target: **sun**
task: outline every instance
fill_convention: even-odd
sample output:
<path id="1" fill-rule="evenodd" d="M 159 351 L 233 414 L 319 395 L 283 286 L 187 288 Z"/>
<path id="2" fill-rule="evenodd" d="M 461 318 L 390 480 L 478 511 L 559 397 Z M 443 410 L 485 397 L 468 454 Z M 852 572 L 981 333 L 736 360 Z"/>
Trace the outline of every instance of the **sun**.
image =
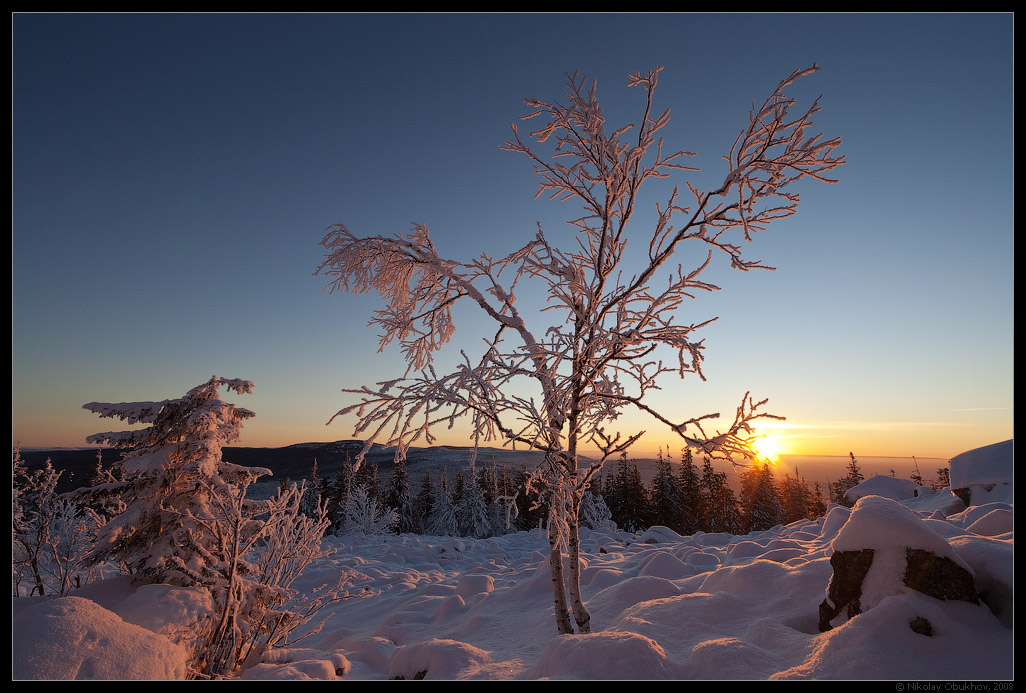
<path id="1" fill-rule="evenodd" d="M 781 445 L 779 439 L 761 435 L 753 439 L 752 444 L 752 448 L 758 455 L 760 460 L 767 460 L 773 464 L 777 464 L 781 450 Z"/>

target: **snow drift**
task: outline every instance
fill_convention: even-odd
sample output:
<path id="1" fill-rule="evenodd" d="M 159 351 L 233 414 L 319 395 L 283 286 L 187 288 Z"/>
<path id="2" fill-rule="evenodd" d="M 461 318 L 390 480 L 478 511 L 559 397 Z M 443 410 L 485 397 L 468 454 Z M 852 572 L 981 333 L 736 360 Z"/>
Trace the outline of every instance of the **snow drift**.
<path id="1" fill-rule="evenodd" d="M 699 533 L 684 538 L 662 527 L 631 534 L 608 529 L 582 532 L 582 585 L 596 633 L 559 636 L 554 631 L 547 541 L 535 531 L 479 540 L 411 535 L 333 537 L 326 540 L 336 551 L 312 564 L 294 586 L 307 592 L 349 571 L 356 596 L 331 606 L 322 629 L 297 648 L 276 650 L 238 676 L 249 679 L 616 679 L 1013 679 L 1013 508 L 1010 483 L 1004 500 L 966 508 L 947 490 L 897 502 L 864 496 L 864 513 L 833 505 L 826 516 L 741 536 Z M 14 678 L 182 678 L 185 657 L 173 642 L 175 632 L 206 607 L 176 587 L 135 588 L 123 577 L 86 586 L 67 599 L 14 599 Z M 941 601 L 910 590 L 893 589 L 886 574 L 877 575 L 872 608 L 824 633 L 817 632 L 817 610 L 832 574 L 829 559 L 835 549 L 868 541 L 884 547 L 914 544 L 949 556 L 972 571 L 983 603 Z M 914 633 L 908 622 L 918 617 L 930 620 L 933 635 Z"/>

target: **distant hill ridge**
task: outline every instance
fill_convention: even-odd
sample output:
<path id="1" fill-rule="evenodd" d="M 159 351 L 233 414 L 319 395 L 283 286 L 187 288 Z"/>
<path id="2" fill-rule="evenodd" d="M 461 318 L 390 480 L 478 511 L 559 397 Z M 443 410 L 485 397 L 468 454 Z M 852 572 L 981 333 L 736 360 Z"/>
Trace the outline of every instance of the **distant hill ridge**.
<path id="1" fill-rule="evenodd" d="M 223 459 L 243 466 L 264 467 L 273 471 L 273 479 L 264 479 L 265 483 L 284 479 L 300 480 L 309 477 L 313 461 L 317 460 L 319 473 L 322 477 L 334 475 L 346 459 L 354 458 L 364 446 L 363 440 L 340 440 L 331 442 L 299 443 L 277 448 L 237 447 L 223 447 Z M 58 489 L 59 493 L 69 491 L 87 484 L 96 466 L 97 448 L 23 449 L 20 454 L 29 469 L 40 468 L 49 458 L 55 469 L 64 470 Z M 407 455 L 407 468 L 413 478 L 421 477 L 429 466 L 437 473 L 445 466 L 453 473 L 469 464 L 472 448 L 444 445 L 410 449 Z M 477 464 L 509 466 L 527 466 L 541 461 L 543 453 L 484 447 L 477 450 Z M 374 444 L 366 458 L 368 463 L 377 464 L 382 478 L 387 478 L 393 466 L 394 448 Z M 103 464 L 108 467 L 120 458 L 122 451 L 111 448 L 100 448 Z"/>
<path id="2" fill-rule="evenodd" d="M 333 477 L 347 456 L 355 457 L 363 447 L 363 441 L 350 439 L 327 442 L 305 442 L 276 448 L 240 447 L 224 447 L 224 459 L 236 464 L 269 468 L 274 477 L 264 479 L 262 483 L 277 483 L 283 479 L 299 480 L 308 478 L 314 458 L 318 463 L 318 474 L 323 477 Z M 58 448 L 54 449 L 23 449 L 20 454 L 30 469 L 39 468 L 49 457 L 55 468 L 64 470 L 58 490 L 62 492 L 87 484 L 96 464 L 96 448 Z M 407 457 L 407 469 L 413 480 L 419 480 L 430 467 L 434 479 L 446 468 L 451 476 L 467 466 L 473 449 L 469 446 L 440 445 L 410 448 Z M 776 469 L 778 477 L 798 472 L 811 483 L 818 481 L 824 485 L 844 475 L 848 456 L 826 456 L 784 455 Z M 477 464 L 504 466 L 514 468 L 534 466 L 543 460 L 540 452 L 488 447 L 479 447 L 477 453 Z M 887 474 L 895 467 L 899 477 L 908 478 L 913 468 L 913 458 L 857 456 L 866 478 L 876 474 Z M 378 465 L 380 477 L 385 481 L 391 473 L 395 448 L 375 444 L 366 458 L 368 462 Z M 656 473 L 657 460 L 644 457 L 631 457 L 646 484 L 650 484 Z M 947 466 L 947 459 L 920 457 L 918 462 L 924 477 L 931 478 L 938 466 Z M 105 447 L 102 451 L 103 465 L 108 466 L 120 457 L 121 451 Z M 601 474 L 614 473 L 617 460 L 608 460 Z M 716 463 L 718 471 L 728 470 L 726 463 Z M 701 467 L 701 459 L 696 455 L 695 463 Z M 672 460 L 675 466 L 680 460 L 675 455 Z M 736 476 L 731 474 L 732 484 Z"/>

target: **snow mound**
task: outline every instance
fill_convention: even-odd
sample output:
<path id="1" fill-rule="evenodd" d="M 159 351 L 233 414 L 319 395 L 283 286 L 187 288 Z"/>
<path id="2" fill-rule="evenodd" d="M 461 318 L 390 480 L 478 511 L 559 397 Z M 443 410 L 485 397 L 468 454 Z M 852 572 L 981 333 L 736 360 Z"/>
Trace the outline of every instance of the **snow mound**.
<path id="1" fill-rule="evenodd" d="M 866 496 L 875 495 L 898 501 L 902 501 L 916 497 L 923 488 L 911 480 L 892 477 L 884 475 L 876 475 L 849 489 L 844 496 L 850 501 L 856 501 Z"/>
<path id="2" fill-rule="evenodd" d="M 111 610 L 115 612 L 126 622 L 169 637 L 173 639 L 180 637 L 182 624 L 197 623 L 215 613 L 215 606 L 210 593 L 203 589 L 179 587 L 163 584 L 139 585 L 132 594 Z"/>
<path id="3" fill-rule="evenodd" d="M 834 551 L 856 551 L 865 549 L 884 550 L 898 547 L 903 551 L 907 548 L 920 549 L 958 561 L 948 542 L 928 526 L 919 515 L 901 503 L 879 496 L 866 496 L 856 503 L 847 522 L 838 533 L 831 544 Z"/>
<path id="4" fill-rule="evenodd" d="M 840 530 L 844 527 L 850 517 L 851 509 L 837 505 L 832 505 L 823 519 L 821 532 L 820 533 L 821 538 L 828 541 L 837 535 Z"/>
<path id="5" fill-rule="evenodd" d="M 116 614 L 87 599 L 70 596 L 38 603 L 24 609 L 13 620 L 12 629 L 17 636 L 12 643 L 13 679 L 140 680 L 185 679 L 187 656 L 185 650 L 161 635 L 124 621 Z"/>
<path id="6" fill-rule="evenodd" d="M 970 566 L 975 574 L 974 582 L 982 600 L 1006 628 L 1012 629 L 1013 599 L 1014 548 L 1011 542 L 984 537 L 964 535 L 952 539 L 951 544 L 956 553 Z"/>
<path id="7" fill-rule="evenodd" d="M 972 486 L 991 486 L 1004 483 L 1012 483 L 1014 450 L 1012 439 L 961 453 L 950 460 L 950 480 L 952 489 L 968 488 Z"/>
<path id="8" fill-rule="evenodd" d="M 909 672 L 917 672 L 923 679 L 960 681 L 993 678 L 1011 678 L 1013 669 L 1006 637 L 990 625 L 994 617 L 986 610 L 965 602 L 943 602 L 915 592 L 887 597 L 880 605 L 813 639 L 802 662 L 769 676 L 770 680 L 793 679 L 863 679 L 900 681 L 909 679 Z M 926 618 L 933 627 L 934 634 L 929 637 L 912 631 L 907 625 L 915 618 Z"/>
<path id="9" fill-rule="evenodd" d="M 666 653 L 656 641 L 637 633 L 608 631 L 599 633 L 580 635 L 569 635 L 551 639 L 539 659 L 536 669 L 531 672 L 531 678 L 562 679 L 588 679 L 611 680 L 634 679 L 640 676 L 645 679 L 661 679 L 672 678 L 666 670 Z"/>
<path id="10" fill-rule="evenodd" d="M 653 526 L 640 535 L 639 540 L 643 543 L 650 544 L 679 542 L 682 538 L 678 533 L 664 526 Z"/>
<path id="11" fill-rule="evenodd" d="M 641 533 L 582 531 L 582 596 L 591 614 L 593 633 L 558 636 L 553 620 L 553 596 L 546 535 L 535 530 L 479 540 L 406 534 L 373 537 L 360 535 L 325 538 L 334 552 L 311 565 L 293 586 L 307 594 L 343 571 L 351 575 L 352 597 L 328 606 L 315 620 L 321 627 L 296 646 L 264 652 L 237 675 L 247 680 L 384 680 L 389 678 L 471 680 L 647 680 L 885 679 L 930 680 L 1012 679 L 1013 673 L 1014 506 L 1001 501 L 965 508 L 954 496 L 937 493 L 900 502 L 879 496 L 865 496 L 851 509 L 832 505 L 826 517 L 742 536 L 716 532 L 677 537 L 660 528 Z M 165 585 L 136 586 L 126 577 L 93 582 L 74 593 L 92 600 L 50 615 L 65 600 L 13 599 L 15 678 L 50 679 L 75 676 L 163 679 L 186 675 L 184 653 L 164 636 L 185 630 L 211 606 L 200 595 Z M 932 551 L 970 567 L 983 605 L 934 599 L 910 590 L 877 590 L 879 604 L 825 633 L 818 632 L 818 608 L 832 576 L 831 551 L 849 548 L 899 553 L 908 546 Z M 75 645 L 59 628 L 97 629 L 97 625 L 131 639 L 131 651 L 113 637 L 109 646 Z M 932 637 L 910 630 L 909 621 L 924 618 L 934 627 Z M 872 586 L 894 576 L 886 572 L 866 577 Z M 47 618 L 66 618 L 70 626 L 43 626 Z M 898 575 L 898 560 L 883 562 Z M 88 658 L 92 672 L 76 664 Z"/>
<path id="12" fill-rule="evenodd" d="M 974 522 L 968 527 L 968 531 L 981 536 L 998 536 L 1012 531 L 1014 522 L 1013 514 L 1011 510 L 1000 508 L 992 510 L 984 516 Z"/>
<path id="13" fill-rule="evenodd" d="M 401 678 L 405 679 L 450 680 L 466 678 L 478 672 L 482 667 L 492 663 L 489 653 L 481 649 L 460 641 L 435 638 L 419 644 L 398 647 L 392 656 L 388 675 L 390 679 Z"/>
<path id="14" fill-rule="evenodd" d="M 696 574 L 696 570 L 669 551 L 654 551 L 650 556 L 645 558 L 639 570 L 639 576 L 647 576 L 663 578 L 670 580 L 686 578 Z"/>
<path id="15" fill-rule="evenodd" d="M 494 588 L 494 579 L 489 575 L 482 575 L 468 574 L 460 577 L 456 587 L 456 594 L 465 599 L 469 599 L 478 594 L 491 592 Z"/>
<path id="16" fill-rule="evenodd" d="M 264 661 L 244 670 L 238 678 L 245 680 L 336 680 L 347 674 L 351 666 L 347 658 L 338 653 L 325 653 L 314 650 L 299 648 L 284 648 L 267 651 L 263 655 Z"/>
<path id="17" fill-rule="evenodd" d="M 918 512 L 928 515 L 940 512 L 939 519 L 958 513 L 965 509 L 966 505 L 962 500 L 948 489 L 944 489 L 935 493 L 921 494 L 916 497 L 903 500 L 903 504 Z"/>

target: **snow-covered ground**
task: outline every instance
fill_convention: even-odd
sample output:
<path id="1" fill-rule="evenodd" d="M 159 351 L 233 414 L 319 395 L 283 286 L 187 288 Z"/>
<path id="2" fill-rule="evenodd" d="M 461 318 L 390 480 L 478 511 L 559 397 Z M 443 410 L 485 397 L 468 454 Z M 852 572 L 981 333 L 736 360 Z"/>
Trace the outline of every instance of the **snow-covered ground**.
<path id="1" fill-rule="evenodd" d="M 967 508 L 947 490 L 894 501 L 892 489 L 864 497 L 853 511 L 834 505 L 825 517 L 747 535 L 704 534 L 682 537 L 662 527 L 635 534 L 582 530 L 583 588 L 595 632 L 587 635 L 556 636 L 546 542 L 536 531 L 480 540 L 412 535 L 330 537 L 335 553 L 309 567 L 295 587 L 309 591 L 349 570 L 357 597 L 335 604 L 319 633 L 240 674 L 249 679 L 562 679 L 780 679 L 989 680 L 1014 678 L 1012 612 L 1013 526 L 1012 486 L 992 489 L 986 503 Z M 184 675 L 184 653 L 167 638 L 208 605 L 189 590 L 158 585 L 135 588 L 123 577 L 87 585 L 65 600 L 14 599 L 13 678 L 176 678 Z M 832 571 L 829 559 L 838 536 L 845 548 L 928 544 L 970 568 L 989 605 L 932 599 L 899 584 L 873 584 L 871 607 L 849 621 L 839 616 L 827 633 L 818 632 L 818 605 L 823 601 Z M 917 617 L 929 620 L 933 635 L 915 633 L 908 624 Z"/>

